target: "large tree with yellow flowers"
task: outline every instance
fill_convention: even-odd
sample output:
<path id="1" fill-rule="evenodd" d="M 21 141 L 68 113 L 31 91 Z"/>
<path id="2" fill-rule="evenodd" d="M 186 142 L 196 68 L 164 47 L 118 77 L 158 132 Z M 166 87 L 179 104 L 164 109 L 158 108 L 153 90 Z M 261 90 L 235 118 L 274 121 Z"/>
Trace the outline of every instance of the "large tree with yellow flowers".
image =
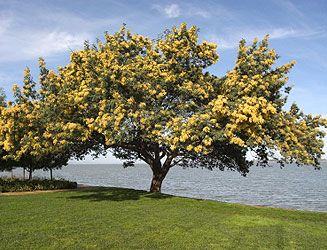
<path id="1" fill-rule="evenodd" d="M 94 146 L 102 144 L 105 149 L 111 150 L 116 157 L 125 160 L 125 166 L 131 165 L 137 160 L 141 160 L 148 164 L 153 173 L 150 192 L 160 192 L 162 183 L 169 170 L 174 166 L 215 168 L 236 170 L 245 175 L 253 163 L 246 158 L 247 151 L 256 154 L 258 164 L 267 165 L 270 158 L 277 158 L 280 163 L 294 162 L 318 167 L 323 145 L 321 126 L 326 126 L 326 120 L 302 113 L 294 103 L 288 111 L 284 108 L 290 88 L 287 84 L 287 75 L 295 62 L 276 67 L 277 53 L 268 47 L 268 36 L 260 42 L 255 41 L 248 47 L 243 39 L 239 45 L 239 49 L 235 67 L 222 77 L 217 77 L 206 69 L 218 61 L 217 45 L 209 42 L 199 42 L 197 28 L 183 24 L 179 27 L 174 27 L 156 40 L 132 33 L 124 27 L 118 32 L 112 35 L 107 33 L 103 42 L 99 41 L 93 45 L 86 43 L 84 49 L 71 53 L 70 63 L 56 72 L 44 69 L 42 91 L 47 92 L 41 101 L 46 106 L 47 114 L 57 114 L 52 116 L 50 136 L 53 144 Z"/>

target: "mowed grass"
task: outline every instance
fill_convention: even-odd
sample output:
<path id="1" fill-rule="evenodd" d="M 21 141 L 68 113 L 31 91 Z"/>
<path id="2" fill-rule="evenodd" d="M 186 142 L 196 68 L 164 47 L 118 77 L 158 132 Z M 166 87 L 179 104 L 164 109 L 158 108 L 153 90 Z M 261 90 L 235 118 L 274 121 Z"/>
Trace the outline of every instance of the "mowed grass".
<path id="1" fill-rule="evenodd" d="M 327 249 L 327 213 L 305 212 L 271 208 L 240 205 L 162 195 L 151 194 L 146 192 L 127 189 L 109 188 L 98 188 L 90 190 L 60 192 L 10 196 L 0 195 L 0 249 L 158 249 Z"/>

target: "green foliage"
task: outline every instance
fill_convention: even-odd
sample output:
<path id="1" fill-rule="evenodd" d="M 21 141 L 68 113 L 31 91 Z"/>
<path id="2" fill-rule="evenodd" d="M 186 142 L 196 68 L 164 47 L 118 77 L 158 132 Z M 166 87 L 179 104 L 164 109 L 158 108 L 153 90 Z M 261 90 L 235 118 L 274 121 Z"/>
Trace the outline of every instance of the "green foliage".
<path id="1" fill-rule="evenodd" d="M 18 166 L 16 161 L 11 160 L 9 159 L 4 159 L 7 155 L 7 153 L 3 150 L 0 149 L 0 171 L 9 171 L 13 169 Z"/>
<path id="2" fill-rule="evenodd" d="M 288 210 L 223 203 L 212 201 L 191 199 L 150 193 L 136 190 L 112 188 L 99 188 L 85 191 L 62 192 L 17 196 L 8 196 L 0 195 L 0 209 L 1 213 L 0 226 L 0 249 L 171 249 L 307 249 L 327 249 L 327 213 L 320 213 Z"/>
<path id="3" fill-rule="evenodd" d="M 18 192 L 29 191 L 44 190 L 65 189 L 72 189 L 77 187 L 77 183 L 76 182 L 72 182 L 65 180 L 54 180 L 40 179 L 28 180 L 24 180 L 13 178 L 0 178 L 0 192 Z"/>

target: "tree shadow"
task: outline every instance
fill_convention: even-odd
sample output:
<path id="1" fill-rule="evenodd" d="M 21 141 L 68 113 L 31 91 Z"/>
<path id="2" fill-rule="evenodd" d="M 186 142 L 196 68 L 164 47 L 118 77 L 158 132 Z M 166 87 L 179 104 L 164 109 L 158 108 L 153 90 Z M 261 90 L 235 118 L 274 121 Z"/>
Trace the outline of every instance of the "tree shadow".
<path id="1" fill-rule="evenodd" d="M 82 190 L 78 190 L 73 193 L 75 194 L 67 198 L 70 199 L 79 200 L 100 201 L 125 201 L 138 200 L 143 198 L 158 199 L 164 199 L 174 197 L 166 194 L 156 193 L 150 193 L 145 191 L 139 190 L 121 188 L 105 187 L 98 187 L 100 188 L 95 188 Z"/>

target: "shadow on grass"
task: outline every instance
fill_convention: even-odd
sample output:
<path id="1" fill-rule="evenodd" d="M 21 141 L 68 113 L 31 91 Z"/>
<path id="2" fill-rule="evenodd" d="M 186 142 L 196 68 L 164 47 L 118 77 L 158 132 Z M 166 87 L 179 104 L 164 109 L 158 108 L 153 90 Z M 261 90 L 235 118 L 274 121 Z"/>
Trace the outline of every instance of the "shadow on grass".
<path id="1" fill-rule="evenodd" d="M 131 189 L 115 188 L 110 188 L 98 187 L 100 188 L 81 190 L 77 191 L 71 196 L 67 198 L 70 199 L 75 199 L 95 201 L 119 201 L 138 200 L 142 198 L 159 199 L 164 199 L 173 197 L 173 196 L 165 194 L 155 193 L 151 193 L 144 191 Z M 77 195 L 75 194 L 78 193 Z"/>

